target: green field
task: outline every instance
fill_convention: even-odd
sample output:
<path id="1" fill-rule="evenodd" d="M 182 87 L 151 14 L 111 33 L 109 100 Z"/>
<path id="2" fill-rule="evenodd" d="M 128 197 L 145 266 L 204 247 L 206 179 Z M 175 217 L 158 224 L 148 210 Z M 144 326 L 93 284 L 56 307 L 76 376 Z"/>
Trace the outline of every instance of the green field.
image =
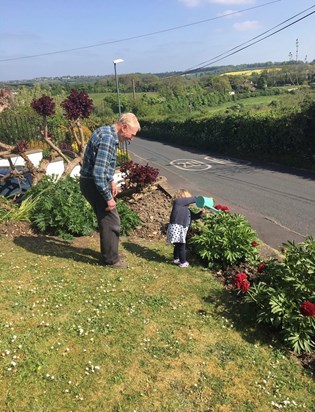
<path id="1" fill-rule="evenodd" d="M 234 106 L 242 106 L 247 109 L 258 108 L 260 105 L 260 108 L 266 108 L 271 102 L 276 101 L 280 102 L 284 100 L 285 95 L 279 95 L 275 96 L 261 96 L 244 99 L 238 100 L 234 102 L 227 102 L 217 106 L 208 108 L 209 113 L 216 113 L 223 112 L 227 109 Z"/>

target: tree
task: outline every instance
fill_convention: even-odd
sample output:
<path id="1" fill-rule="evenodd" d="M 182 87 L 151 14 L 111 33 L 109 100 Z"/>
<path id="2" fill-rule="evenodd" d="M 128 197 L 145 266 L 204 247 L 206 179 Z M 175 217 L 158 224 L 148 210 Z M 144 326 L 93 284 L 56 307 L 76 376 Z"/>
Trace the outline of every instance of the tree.
<path id="1" fill-rule="evenodd" d="M 260 75 L 257 81 L 257 88 L 260 89 L 264 90 L 267 86 L 268 81 L 267 78 L 267 71 L 263 71 Z"/>
<path id="2" fill-rule="evenodd" d="M 87 118 L 91 115 L 93 108 L 93 102 L 84 91 L 77 91 L 73 89 L 70 94 L 61 104 L 65 115 L 69 123 L 69 128 L 72 138 L 70 146 L 60 145 L 54 140 L 54 136 L 50 133 L 47 119 L 55 115 L 55 103 L 51 97 L 43 94 L 39 99 L 33 99 L 31 106 L 36 113 L 42 117 L 42 123 L 40 133 L 41 138 L 46 144 L 49 150 L 49 154 L 42 161 L 38 167 L 33 164 L 27 155 L 28 144 L 22 139 L 14 146 L 0 142 L 0 157 L 5 155 L 16 154 L 20 155 L 24 159 L 27 169 L 31 172 L 33 179 L 33 186 L 45 175 L 48 165 L 56 156 L 60 156 L 65 162 L 65 169 L 63 175 L 69 175 L 76 165 L 82 164 L 86 143 L 83 128 L 81 124 L 81 119 Z M 15 166 L 10 161 L 11 172 L 7 177 L 13 174 L 18 176 L 19 173 Z M 74 143 L 77 149 L 75 152 L 72 148 Z"/>

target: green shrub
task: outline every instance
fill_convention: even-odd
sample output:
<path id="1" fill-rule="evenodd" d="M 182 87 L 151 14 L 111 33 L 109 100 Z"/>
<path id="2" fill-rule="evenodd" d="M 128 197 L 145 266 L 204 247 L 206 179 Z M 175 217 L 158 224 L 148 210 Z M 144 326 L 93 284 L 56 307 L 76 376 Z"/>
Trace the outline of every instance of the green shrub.
<path id="1" fill-rule="evenodd" d="M 81 193 L 78 179 L 69 177 L 59 180 L 55 182 L 53 177 L 46 176 L 35 186 L 33 186 L 27 195 L 26 201 L 30 199 L 37 199 L 37 202 L 34 204 L 30 213 L 30 220 L 33 226 L 41 233 L 59 236 L 66 238 L 71 238 L 74 236 L 85 236 L 97 229 L 97 223 L 95 215 L 91 207 Z M 141 223 L 140 217 L 128 207 L 124 201 L 117 199 L 117 209 L 120 215 L 121 221 L 121 234 L 126 235 L 133 229 Z"/>
<path id="2" fill-rule="evenodd" d="M 293 241 L 283 245 L 285 249 L 285 256 L 283 261 L 271 260 L 265 263 L 263 272 L 256 279 L 246 295 L 245 300 L 253 304 L 257 312 L 257 321 L 264 323 L 281 330 L 285 343 L 289 345 L 295 352 L 311 351 L 315 346 L 315 245 L 313 237 L 308 237 L 305 242 L 296 245 Z"/>
<path id="3" fill-rule="evenodd" d="M 119 213 L 121 221 L 121 234 L 123 235 L 127 235 L 135 228 L 140 225 L 141 225 L 141 220 L 138 214 L 130 209 L 128 205 L 122 200 L 121 199 L 117 199 L 116 205 L 118 213 Z"/>
<path id="4" fill-rule="evenodd" d="M 252 229 L 249 223 L 243 216 L 236 214 L 231 214 L 228 212 L 222 211 L 215 214 L 207 214 L 200 220 L 193 225 L 193 234 L 189 240 L 195 253 L 210 267 L 218 268 L 224 268 L 230 265 L 236 265 L 242 262 L 253 264 L 258 261 L 259 255 L 256 248 L 257 244 L 256 240 L 257 236 L 256 232 Z"/>
<path id="5" fill-rule="evenodd" d="M 45 176 L 37 185 L 32 187 L 28 194 L 30 197 L 39 196 L 39 200 L 35 205 L 31 213 L 30 219 L 32 223 L 39 232 L 69 238 L 75 236 L 88 235 L 96 229 L 97 225 L 96 219 L 93 210 L 80 192 L 79 182 L 77 178 L 66 177 L 55 182 L 52 177 Z"/>

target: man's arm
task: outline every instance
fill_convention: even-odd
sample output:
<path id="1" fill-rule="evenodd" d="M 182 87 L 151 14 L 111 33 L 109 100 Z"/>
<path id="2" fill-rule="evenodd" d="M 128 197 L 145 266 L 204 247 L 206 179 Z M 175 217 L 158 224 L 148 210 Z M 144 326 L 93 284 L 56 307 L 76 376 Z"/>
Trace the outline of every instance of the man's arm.
<path id="1" fill-rule="evenodd" d="M 100 143 L 96 157 L 93 171 L 93 175 L 96 186 L 98 190 L 104 199 L 108 201 L 113 200 L 112 189 L 112 181 L 110 186 L 108 180 L 108 172 L 111 168 L 110 164 L 112 159 L 115 154 L 115 149 L 110 143 L 110 139 L 104 139 Z"/>

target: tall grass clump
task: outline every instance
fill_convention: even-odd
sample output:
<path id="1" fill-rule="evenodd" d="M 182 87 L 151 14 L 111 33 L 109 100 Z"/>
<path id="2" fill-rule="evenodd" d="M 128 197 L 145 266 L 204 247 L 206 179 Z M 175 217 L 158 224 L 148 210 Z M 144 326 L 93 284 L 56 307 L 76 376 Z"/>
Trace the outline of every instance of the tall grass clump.
<path id="1" fill-rule="evenodd" d="M 31 217 L 32 211 L 36 206 L 39 201 L 39 196 L 30 197 L 26 198 L 19 204 L 15 203 L 11 200 L 7 199 L 0 195 L 0 224 L 6 223 L 9 221 L 24 221 L 31 222 Z"/>

